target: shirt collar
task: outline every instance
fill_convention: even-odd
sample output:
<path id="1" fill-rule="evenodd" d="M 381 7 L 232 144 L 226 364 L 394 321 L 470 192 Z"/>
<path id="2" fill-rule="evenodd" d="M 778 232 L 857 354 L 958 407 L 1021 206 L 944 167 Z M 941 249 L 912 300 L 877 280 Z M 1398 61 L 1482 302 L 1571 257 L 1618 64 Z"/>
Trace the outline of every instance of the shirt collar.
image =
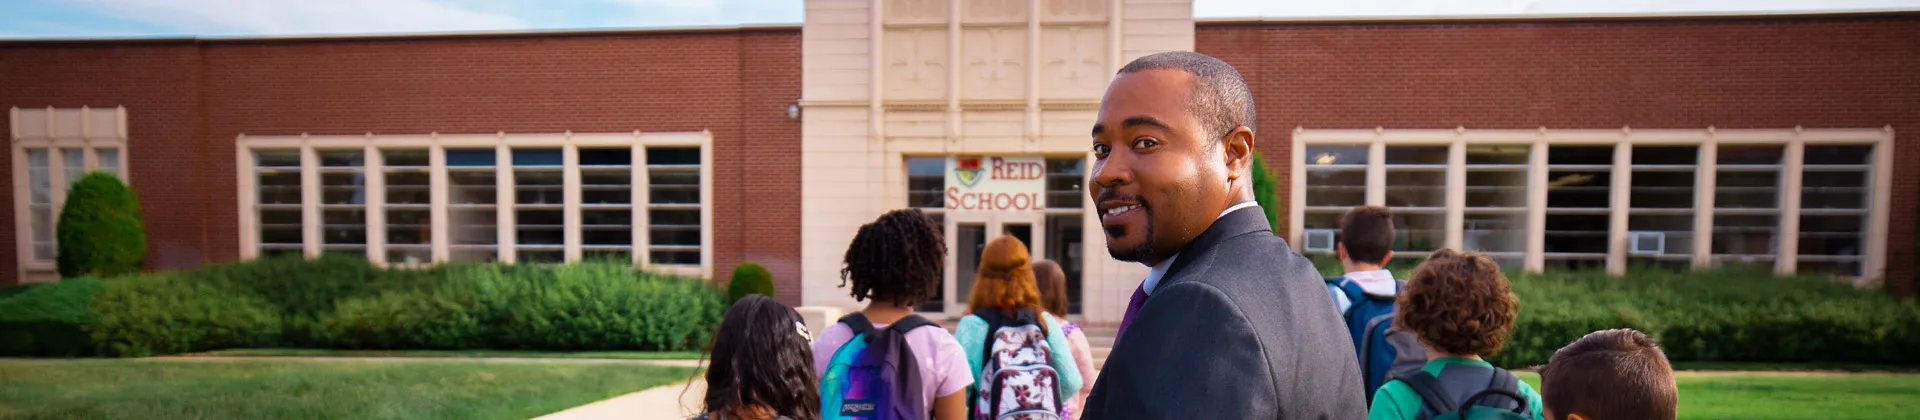
<path id="1" fill-rule="evenodd" d="M 1175 261 L 1178 259 L 1179 253 L 1177 253 L 1156 265 L 1152 266 L 1148 275 L 1143 282 L 1142 286 L 1145 293 L 1151 294 L 1165 275 Z M 1259 206 L 1256 201 L 1246 201 L 1231 206 L 1216 216 L 1216 221 L 1235 211 L 1246 208 Z"/>
<path id="2" fill-rule="evenodd" d="M 1391 296 L 1396 295 L 1396 281 L 1388 270 L 1376 270 L 1358 271 L 1346 273 L 1342 276 L 1347 280 L 1351 281 L 1361 286 L 1362 290 L 1367 294 L 1382 296 Z"/>

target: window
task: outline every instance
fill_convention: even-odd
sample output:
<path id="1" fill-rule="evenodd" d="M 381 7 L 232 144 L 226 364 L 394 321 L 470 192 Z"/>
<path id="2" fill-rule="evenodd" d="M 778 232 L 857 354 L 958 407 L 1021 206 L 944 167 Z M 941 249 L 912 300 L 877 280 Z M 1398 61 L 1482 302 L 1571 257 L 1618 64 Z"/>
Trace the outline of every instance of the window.
<path id="1" fill-rule="evenodd" d="M 928 209 L 944 209 L 946 159 L 942 157 L 910 157 L 905 160 L 908 173 L 908 203 L 909 207 Z"/>
<path id="2" fill-rule="evenodd" d="M 1049 158 L 1045 160 L 1046 172 L 1046 194 L 1047 209 L 1079 209 L 1083 207 L 1083 199 L 1086 195 L 1084 189 L 1085 158 Z"/>
<path id="3" fill-rule="evenodd" d="M 57 250 L 57 220 L 71 185 L 90 171 L 101 171 L 125 178 L 122 149 L 126 140 L 123 108 L 72 108 L 10 109 L 15 185 L 14 212 L 25 217 L 16 220 L 16 244 L 19 280 L 28 281 L 55 280 L 54 261 Z"/>
<path id="4" fill-rule="evenodd" d="M 1581 268 L 1623 273 L 1631 268 L 1683 269 L 1748 264 L 1780 270 L 1862 277 L 1880 275 L 1885 267 L 1888 218 L 1888 203 L 1874 199 L 1890 195 L 1892 131 L 1885 129 L 1765 129 L 1543 130 L 1300 130 L 1294 133 L 1303 157 L 1293 162 L 1300 180 L 1294 192 L 1305 203 L 1293 207 L 1292 242 L 1337 226 L 1338 215 L 1349 205 L 1381 203 L 1396 212 L 1396 251 L 1418 253 L 1446 243 L 1484 253 L 1505 265 L 1521 265 L 1530 270 Z M 1448 226 L 1445 217 L 1458 214 L 1459 226 Z"/>
<path id="5" fill-rule="evenodd" d="M 647 152 L 650 196 L 649 257 L 654 264 L 687 265 L 700 263 L 702 241 L 700 216 L 701 163 L 700 150 L 689 148 L 649 148 Z"/>
<path id="6" fill-rule="evenodd" d="M 710 140 L 705 133 L 578 134 L 501 137 L 496 135 L 243 137 L 240 145 L 250 153 L 242 168 L 252 175 L 242 201 L 254 209 L 243 216 L 250 258 L 274 254 L 359 253 L 381 263 L 413 265 L 453 261 L 508 261 L 520 263 L 554 263 L 587 259 L 615 259 L 672 267 L 670 271 L 704 275 L 708 270 L 705 200 L 709 175 L 703 149 Z M 366 194 L 371 186 L 377 194 L 372 202 Z"/>

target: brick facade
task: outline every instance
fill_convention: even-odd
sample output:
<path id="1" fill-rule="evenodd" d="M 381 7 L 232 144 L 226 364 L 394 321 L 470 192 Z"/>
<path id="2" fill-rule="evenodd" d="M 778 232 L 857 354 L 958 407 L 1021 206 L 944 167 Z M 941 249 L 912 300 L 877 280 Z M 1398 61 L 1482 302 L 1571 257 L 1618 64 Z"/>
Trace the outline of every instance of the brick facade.
<path id="1" fill-rule="evenodd" d="M 789 218 L 764 216 L 790 212 L 799 194 L 798 165 L 799 123 L 786 118 L 786 107 L 799 99 L 799 30 L 786 28 L 436 37 L 336 38 L 332 39 L 37 43 L 0 43 L 0 106 L 62 107 L 127 105 L 129 116 L 130 177 L 142 200 L 150 238 L 150 263 L 156 268 L 183 268 L 238 258 L 235 146 L 236 135 L 534 132 L 711 131 L 714 143 L 714 276 L 726 277 L 737 263 L 749 260 L 765 264 L 775 277 L 777 299 L 799 303 L 799 226 Z M 0 271 L 12 274 L 15 261 L 8 257 Z M 12 255 L 12 241 L 0 246 L 0 255 Z M 0 234 L 13 235 L 13 223 L 5 223 Z M 0 218 L 12 217 L 12 206 L 3 207 Z"/>
<path id="2" fill-rule="evenodd" d="M 1920 42 L 1920 14 L 1896 15 L 1633 19 L 1350 22 L 1202 22 L 1196 29 L 1196 49 L 1234 64 L 1250 82 L 1257 102 L 1259 132 L 1267 134 L 1257 147 L 1273 159 L 1280 185 L 1291 185 L 1285 159 L 1292 159 L 1291 134 L 1294 127 L 1318 128 L 1597 128 L 1782 128 L 1803 127 L 1894 128 L 1897 145 L 1890 222 L 1888 281 L 1901 296 L 1914 296 L 1916 187 L 1920 187 L 1920 172 L 1907 163 L 1920 160 Z"/>
<path id="3" fill-rule="evenodd" d="M 129 115 L 130 178 L 144 205 L 154 268 L 183 268 L 238 258 L 234 136 L 295 134 L 556 132 L 711 130 L 714 140 L 714 276 L 723 278 L 742 260 L 763 263 L 774 273 L 778 300 L 800 303 L 800 123 L 787 119 L 784 110 L 801 96 L 800 29 L 782 28 L 362 38 L 57 42 L 0 42 L 0 107 L 127 106 Z M 1436 21 L 1205 22 L 1196 27 L 1196 49 L 1232 62 L 1252 83 L 1260 113 L 1261 151 L 1286 168 L 1292 128 L 1613 128 L 1686 128 L 1893 127 L 1897 140 L 1887 278 L 1901 296 L 1914 296 L 1916 199 L 1920 172 L 1903 163 L 1919 161 L 1920 105 L 1920 14 L 1767 17 Z M 14 274 L 13 241 L 0 241 L 0 276 Z M 0 159 L 0 177 L 11 178 L 11 155 Z M 0 223 L 0 235 L 16 235 L 14 223 Z M 13 206 L 0 206 L 0 221 L 13 217 Z"/>

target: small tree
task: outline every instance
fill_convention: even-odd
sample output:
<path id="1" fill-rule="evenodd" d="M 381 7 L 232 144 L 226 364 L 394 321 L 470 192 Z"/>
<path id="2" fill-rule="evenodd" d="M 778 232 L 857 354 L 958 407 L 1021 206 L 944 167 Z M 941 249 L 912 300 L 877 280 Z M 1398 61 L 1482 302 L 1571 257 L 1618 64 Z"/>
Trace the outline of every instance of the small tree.
<path id="1" fill-rule="evenodd" d="M 116 175 L 103 172 L 89 172 L 73 183 L 59 217 L 56 229 L 57 244 L 56 261 L 58 272 L 68 278 L 85 276 L 106 277 L 137 273 L 143 269 L 147 246 L 139 204 L 135 195 Z"/>
<path id="2" fill-rule="evenodd" d="M 1281 205 L 1275 196 L 1276 184 L 1273 174 L 1269 171 L 1262 155 L 1255 151 L 1252 169 L 1254 195 L 1258 204 L 1263 210 L 1270 225 L 1277 225 L 1277 215 Z M 1279 233 L 1280 229 L 1275 226 L 1274 232 Z"/>
<path id="3" fill-rule="evenodd" d="M 745 262 L 736 267 L 728 283 L 728 301 L 729 305 L 751 294 L 761 294 L 771 297 L 774 293 L 770 272 L 760 265 L 750 262 Z"/>

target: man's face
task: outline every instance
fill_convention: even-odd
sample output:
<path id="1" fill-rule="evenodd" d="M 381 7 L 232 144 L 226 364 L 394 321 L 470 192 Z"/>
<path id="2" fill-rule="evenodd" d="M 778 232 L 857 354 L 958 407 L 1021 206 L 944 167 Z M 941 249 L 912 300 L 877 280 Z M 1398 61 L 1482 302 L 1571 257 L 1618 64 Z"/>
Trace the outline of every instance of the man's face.
<path id="1" fill-rule="evenodd" d="M 1108 240 L 1109 255 L 1119 260 L 1156 264 L 1178 252 L 1208 227 L 1224 208 L 1228 182 L 1226 165 L 1218 141 L 1190 111 L 1189 98 L 1194 76 L 1179 70 L 1150 70 L 1118 75 L 1106 92 L 1092 135 L 1094 156 L 1093 175 L 1089 189 Z"/>

